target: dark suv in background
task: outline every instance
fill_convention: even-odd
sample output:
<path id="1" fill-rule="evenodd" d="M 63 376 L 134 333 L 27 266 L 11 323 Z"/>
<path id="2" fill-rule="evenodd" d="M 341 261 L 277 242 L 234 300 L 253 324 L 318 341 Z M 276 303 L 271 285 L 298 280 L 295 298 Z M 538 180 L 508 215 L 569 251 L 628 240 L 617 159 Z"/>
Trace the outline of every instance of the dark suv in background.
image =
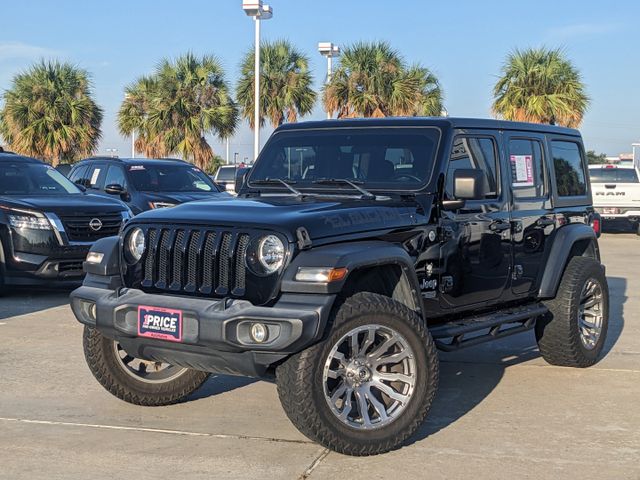
<path id="1" fill-rule="evenodd" d="M 220 190 L 202 170 L 187 162 L 175 159 L 152 159 L 96 157 L 80 161 L 74 166 L 69 175 L 71 181 L 86 188 L 89 192 L 120 199 L 128 205 L 134 214 L 151 209 L 171 207 L 185 202 L 221 196 Z"/>
<path id="2" fill-rule="evenodd" d="M 82 264 L 93 242 L 104 237 L 117 235 L 124 221 L 131 217 L 130 211 L 122 201 L 88 194 L 71 182 L 55 169 L 38 160 L 13 154 L 0 152 L 0 291 L 4 284 L 34 284 L 57 280 L 77 280 L 83 275 Z"/>

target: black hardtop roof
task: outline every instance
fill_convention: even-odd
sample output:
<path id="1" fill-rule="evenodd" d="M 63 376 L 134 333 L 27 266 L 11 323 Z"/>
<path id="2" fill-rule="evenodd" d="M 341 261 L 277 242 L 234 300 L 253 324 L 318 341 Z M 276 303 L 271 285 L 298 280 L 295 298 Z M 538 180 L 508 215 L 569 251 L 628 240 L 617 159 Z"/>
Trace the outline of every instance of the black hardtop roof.
<path id="1" fill-rule="evenodd" d="M 164 164 L 168 163 L 177 164 L 185 164 L 189 163 L 181 159 L 169 158 L 127 158 L 104 156 L 96 156 L 83 159 L 79 163 L 87 162 L 92 161 L 112 161 L 122 163 L 127 165 L 134 164 Z"/>
<path id="2" fill-rule="evenodd" d="M 0 162 L 10 163 L 30 163 L 41 164 L 45 163 L 40 160 L 34 158 L 28 157 L 5 151 L 6 152 L 0 152 Z"/>
<path id="3" fill-rule="evenodd" d="M 492 119 L 445 117 L 386 117 L 384 118 L 370 118 L 336 119 L 313 121 L 308 121 L 284 124 L 276 130 L 280 131 L 310 129 L 341 128 L 380 127 L 395 127 L 404 126 L 409 127 L 432 126 L 451 129 L 476 129 L 517 130 L 576 136 L 580 136 L 579 130 L 553 125 L 509 121 Z"/>

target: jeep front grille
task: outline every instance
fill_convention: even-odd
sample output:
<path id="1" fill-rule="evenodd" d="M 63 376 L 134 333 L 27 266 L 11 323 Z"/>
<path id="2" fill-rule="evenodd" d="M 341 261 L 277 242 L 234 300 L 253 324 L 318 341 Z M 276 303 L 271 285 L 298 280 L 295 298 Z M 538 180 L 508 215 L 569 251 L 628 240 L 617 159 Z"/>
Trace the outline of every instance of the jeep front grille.
<path id="1" fill-rule="evenodd" d="M 145 289 L 180 293 L 222 296 L 243 296 L 246 288 L 246 265 L 245 258 L 250 240 L 248 233 L 222 229 L 197 229 L 173 227 L 154 227 L 146 229 L 147 248 L 143 258 L 141 287 Z"/>

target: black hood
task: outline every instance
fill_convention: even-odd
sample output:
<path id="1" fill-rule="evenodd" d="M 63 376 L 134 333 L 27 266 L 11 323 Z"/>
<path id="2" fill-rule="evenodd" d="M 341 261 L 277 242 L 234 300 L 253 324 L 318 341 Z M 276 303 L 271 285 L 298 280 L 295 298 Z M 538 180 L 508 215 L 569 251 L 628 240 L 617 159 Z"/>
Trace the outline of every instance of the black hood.
<path id="1" fill-rule="evenodd" d="M 295 232 L 300 227 L 306 228 L 312 240 L 349 234 L 412 227 L 419 223 L 426 223 L 430 212 L 423 212 L 418 203 L 413 199 L 364 200 L 354 197 L 309 197 L 302 199 L 291 196 L 278 196 L 276 197 L 244 198 L 229 197 L 213 200 L 192 202 L 167 209 L 148 211 L 136 217 L 134 222 L 222 226 L 275 230 L 287 234 L 291 241 L 296 238 Z M 424 205 L 431 205 L 431 198 L 427 198 Z"/>
<path id="2" fill-rule="evenodd" d="M 228 193 L 224 192 L 140 192 L 148 202 L 163 202 L 176 204 L 180 204 L 193 201 L 222 198 L 230 196 Z"/>
<path id="3" fill-rule="evenodd" d="M 127 207 L 124 203 L 116 199 L 90 194 L 58 194 L 52 195 L 12 196 L 0 196 L 0 205 L 10 208 L 26 209 L 41 212 L 50 212 L 67 216 L 97 213 L 105 213 L 126 211 Z"/>

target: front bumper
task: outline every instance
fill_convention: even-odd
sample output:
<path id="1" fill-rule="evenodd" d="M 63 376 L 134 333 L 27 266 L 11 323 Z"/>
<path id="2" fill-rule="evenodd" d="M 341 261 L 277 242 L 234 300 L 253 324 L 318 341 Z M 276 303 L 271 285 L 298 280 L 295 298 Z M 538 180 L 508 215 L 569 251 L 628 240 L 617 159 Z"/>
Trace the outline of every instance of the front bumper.
<path id="1" fill-rule="evenodd" d="M 71 307 L 77 319 L 84 324 L 97 329 L 104 335 L 118 341 L 130 355 L 148 360 L 159 361 L 194 369 L 212 372 L 257 377 L 268 377 L 272 365 L 310 345 L 322 336 L 335 295 L 284 295 L 271 307 L 255 306 L 248 301 L 231 299 L 212 299 L 148 294 L 139 290 L 122 288 L 113 290 L 88 286 L 82 286 L 71 293 Z M 183 321 L 182 339 L 181 343 L 138 336 L 138 309 L 139 305 L 181 310 Z M 267 325 L 270 333 L 267 341 L 259 344 L 252 341 L 248 333 L 251 324 L 256 322 Z M 95 303 L 95 310 L 90 306 Z"/>

